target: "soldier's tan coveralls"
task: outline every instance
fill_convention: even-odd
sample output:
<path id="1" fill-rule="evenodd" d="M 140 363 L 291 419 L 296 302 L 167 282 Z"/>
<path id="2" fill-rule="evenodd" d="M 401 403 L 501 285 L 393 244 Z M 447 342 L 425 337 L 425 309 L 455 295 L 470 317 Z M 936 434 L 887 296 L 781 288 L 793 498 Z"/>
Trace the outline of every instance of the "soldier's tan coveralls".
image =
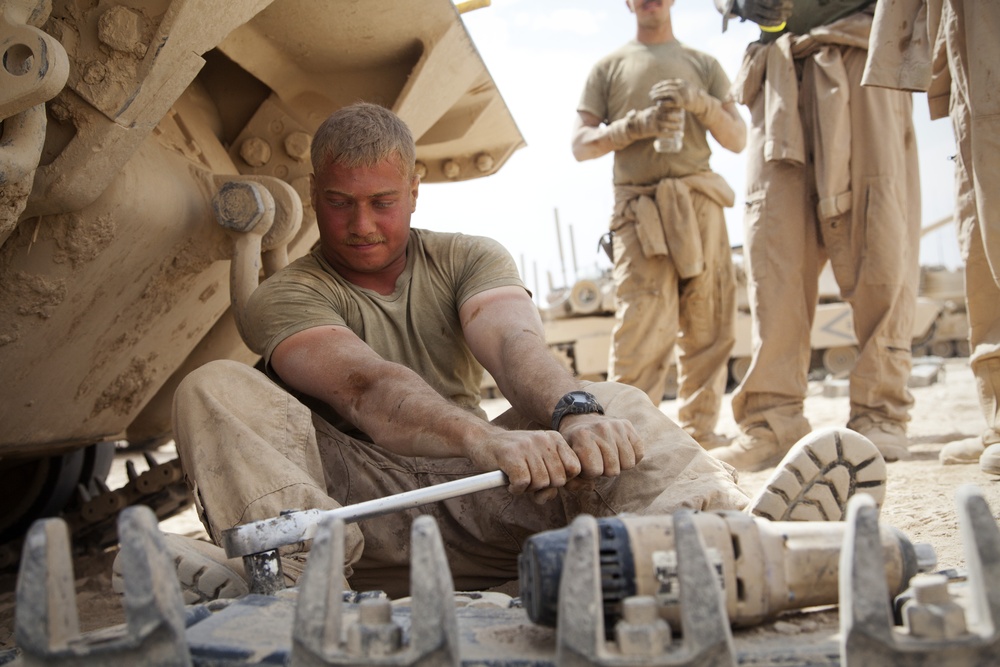
<path id="1" fill-rule="evenodd" d="M 974 374 L 987 427 L 982 436 L 983 445 L 1000 443 L 1000 237 L 1000 4 L 995 0 L 902 0 L 878 4 L 872 36 L 871 52 L 864 79 L 865 85 L 927 92 L 932 120 L 950 115 L 958 151 L 956 157 L 956 219 L 965 267 L 966 299 L 970 325 L 970 364 Z"/>
<path id="2" fill-rule="evenodd" d="M 657 405 L 662 397 L 675 345 L 679 352 L 679 423 L 698 440 L 714 433 L 726 384 L 728 358 L 735 341 L 735 271 L 722 207 L 732 207 L 735 195 L 722 177 L 714 172 L 702 172 L 679 178 L 666 178 L 654 186 L 615 186 L 616 201 L 612 222 L 617 312 L 610 357 L 611 379 L 643 389 Z"/>
<path id="3" fill-rule="evenodd" d="M 613 251 L 616 317 L 609 357 L 609 379 L 639 387 L 657 404 L 662 400 L 675 347 L 677 351 L 679 418 L 681 426 L 704 445 L 715 440 L 715 430 L 725 390 L 728 359 L 735 340 L 736 282 L 723 209 L 733 204 L 734 194 L 721 176 L 711 171 L 707 128 L 692 114 L 687 114 L 682 149 L 676 153 L 657 153 L 653 138 L 641 139 L 615 151 L 613 174 L 616 201 L 609 228 L 614 232 Z M 647 45 L 633 39 L 597 61 L 591 70 L 576 108 L 610 124 L 650 105 L 649 92 L 660 80 L 679 79 L 726 103 L 731 83 L 716 58 L 675 40 Z"/>
<path id="4" fill-rule="evenodd" d="M 906 387 L 911 365 L 910 349 L 919 273 L 920 200 L 917 157 L 910 94 L 861 86 L 872 15 L 860 12 L 802 35 L 786 34 L 769 44 L 751 43 L 734 86 L 737 99 L 748 106 L 753 120 L 748 140 L 749 161 L 745 227 L 749 298 L 753 316 L 753 354 L 750 369 L 733 396 L 733 414 L 743 431 L 760 426 L 771 428 L 782 445 L 790 445 L 811 429 L 802 412 L 811 353 L 810 336 L 817 301 L 819 273 L 829 258 L 843 298 L 851 305 L 860 355 L 850 375 L 851 427 L 862 418 L 905 425 L 913 399 Z"/>

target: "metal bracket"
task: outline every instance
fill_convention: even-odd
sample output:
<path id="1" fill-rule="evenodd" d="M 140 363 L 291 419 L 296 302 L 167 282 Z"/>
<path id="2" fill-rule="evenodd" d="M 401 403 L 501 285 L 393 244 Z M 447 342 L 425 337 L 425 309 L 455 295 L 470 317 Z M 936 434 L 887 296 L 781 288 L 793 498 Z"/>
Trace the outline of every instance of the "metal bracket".
<path id="1" fill-rule="evenodd" d="M 403 647 L 401 628 L 392 621 L 390 601 L 386 599 L 374 599 L 362 602 L 360 617 L 356 624 L 348 627 L 346 646 L 342 644 L 342 613 L 344 545 L 344 520 L 335 517 L 324 519 L 314 539 L 307 567 L 298 585 L 299 591 L 292 636 L 291 667 L 321 667 L 372 664 L 387 666 L 454 667 L 460 666 L 458 625 L 454 603 L 454 588 L 440 532 L 432 517 L 425 515 L 417 518 L 412 525 L 411 593 L 412 606 L 408 645 Z"/>
<path id="2" fill-rule="evenodd" d="M 680 595 L 682 641 L 679 646 L 664 646 L 655 641 L 647 642 L 648 654 L 640 657 L 631 651 L 623 652 L 625 641 L 620 631 L 617 643 L 606 643 L 602 602 L 602 594 L 598 526 L 595 518 L 583 515 L 573 521 L 560 584 L 557 638 L 557 664 L 563 667 L 618 666 L 642 664 L 651 667 L 682 666 L 687 667 L 736 665 L 735 651 L 723 594 L 703 541 L 695 528 L 692 510 L 679 510 L 673 514 Z M 658 634 L 656 627 L 661 619 L 644 619 L 650 632 Z"/>
<path id="3" fill-rule="evenodd" d="M 958 515 L 966 556 L 971 604 L 969 625 L 956 631 L 953 624 L 946 628 L 941 610 L 950 605 L 949 613 L 954 611 L 954 603 L 946 593 L 941 600 L 914 600 L 923 613 L 912 615 L 926 620 L 904 629 L 893 626 L 890 596 L 882 569 L 873 567 L 871 563 L 881 563 L 884 558 L 878 530 L 878 510 L 871 498 L 860 493 L 849 501 L 847 521 L 849 525 L 841 554 L 840 579 L 841 663 L 844 667 L 872 667 L 890 664 L 900 667 L 928 667 L 940 665 L 977 667 L 995 664 L 1000 653 L 1000 531 L 980 491 L 972 485 L 964 485 L 957 493 Z"/>
<path id="4" fill-rule="evenodd" d="M 17 588 L 15 637 L 22 652 L 22 663 L 25 667 L 70 665 L 77 667 L 141 664 L 156 667 L 186 667 L 192 663 L 185 635 L 184 605 L 174 566 L 152 509 L 139 505 L 124 509 L 118 518 L 125 578 L 124 607 L 127 623 L 118 634 L 84 638 L 80 633 L 68 528 L 61 518 L 41 520 L 32 525 L 25 542 Z"/>
<path id="5" fill-rule="evenodd" d="M 0 121 L 52 99 L 65 86 L 69 73 L 69 63 L 67 54 L 61 43 L 34 25 L 42 25 L 52 5 L 38 0 L 16 0 L 4 3 L 0 10 L 0 54 L 2 58 L 0 71 Z"/>

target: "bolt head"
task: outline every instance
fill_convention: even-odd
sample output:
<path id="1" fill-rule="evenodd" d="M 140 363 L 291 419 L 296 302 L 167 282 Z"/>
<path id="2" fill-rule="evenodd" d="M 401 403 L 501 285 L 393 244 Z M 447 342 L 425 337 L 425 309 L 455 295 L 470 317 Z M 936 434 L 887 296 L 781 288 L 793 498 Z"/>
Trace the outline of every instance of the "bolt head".
<path id="1" fill-rule="evenodd" d="M 492 156 L 487 153 L 482 153 L 476 156 L 475 163 L 477 168 L 480 173 L 488 173 L 493 169 L 495 162 Z"/>
<path id="2" fill-rule="evenodd" d="M 459 164 L 453 160 L 448 160 L 443 165 L 443 172 L 446 177 L 450 179 L 455 179 L 461 174 L 461 168 Z"/>
<path id="3" fill-rule="evenodd" d="M 637 625 L 644 624 L 651 624 L 658 618 L 657 605 L 655 599 L 650 596 L 632 596 L 624 600 L 622 610 L 623 619 L 628 623 Z"/>
<path id="4" fill-rule="evenodd" d="M 311 142 L 311 138 L 309 134 L 300 131 L 296 131 L 289 134 L 284 141 L 284 147 L 288 156 L 300 162 L 303 162 L 310 158 Z"/>
<path id="5" fill-rule="evenodd" d="M 913 637 L 928 639 L 954 639 L 967 633 L 967 627 L 964 609 L 958 604 L 952 601 L 942 604 L 923 604 L 914 599 L 907 602 L 903 608 L 903 614 L 906 626 Z"/>
<path id="6" fill-rule="evenodd" d="M 263 167 L 270 161 L 272 154 L 271 145 L 265 140 L 258 137 L 250 137 L 241 144 L 239 153 L 242 159 L 251 167 Z"/>
<path id="7" fill-rule="evenodd" d="M 213 207 L 217 220 L 224 228 L 241 232 L 250 232 L 262 218 L 266 209 L 262 195 L 255 184 L 247 182 L 233 181 L 223 185 L 213 200 Z"/>
<path id="8" fill-rule="evenodd" d="M 914 590 L 916 600 L 921 603 L 927 604 L 932 603 L 945 603 L 950 601 L 950 597 L 947 585 L 948 580 L 946 576 L 942 574 L 920 574 L 912 578 L 911 585 Z"/>
<path id="9" fill-rule="evenodd" d="M 88 64 L 85 68 L 82 77 L 85 83 L 92 85 L 100 83 L 107 77 L 108 69 L 104 63 L 95 61 Z"/>
<path id="10" fill-rule="evenodd" d="M 359 605 L 359 613 L 360 621 L 365 624 L 387 624 L 391 622 L 392 608 L 391 602 L 387 599 L 382 598 L 378 599 L 363 599 Z"/>
<path id="11" fill-rule="evenodd" d="M 119 5 L 114 5 L 102 14 L 98 21 L 98 39 L 107 46 L 117 51 L 129 53 L 137 57 L 143 56 L 147 49 L 143 35 L 146 22 L 142 15 L 132 9 Z"/>

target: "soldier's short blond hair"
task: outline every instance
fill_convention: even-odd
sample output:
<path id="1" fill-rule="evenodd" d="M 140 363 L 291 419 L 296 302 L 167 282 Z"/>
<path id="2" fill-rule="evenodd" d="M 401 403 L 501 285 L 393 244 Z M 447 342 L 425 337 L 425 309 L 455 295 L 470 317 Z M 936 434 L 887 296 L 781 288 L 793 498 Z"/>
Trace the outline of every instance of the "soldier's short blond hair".
<path id="1" fill-rule="evenodd" d="M 380 105 L 362 102 L 343 107 L 332 114 L 320 125 L 313 138 L 311 148 L 311 158 L 314 172 L 332 164 L 340 164 L 350 168 L 363 167 L 372 167 L 386 160 L 397 160 L 401 175 L 411 179 L 415 172 L 415 145 L 412 134 L 406 124 L 392 111 Z"/>

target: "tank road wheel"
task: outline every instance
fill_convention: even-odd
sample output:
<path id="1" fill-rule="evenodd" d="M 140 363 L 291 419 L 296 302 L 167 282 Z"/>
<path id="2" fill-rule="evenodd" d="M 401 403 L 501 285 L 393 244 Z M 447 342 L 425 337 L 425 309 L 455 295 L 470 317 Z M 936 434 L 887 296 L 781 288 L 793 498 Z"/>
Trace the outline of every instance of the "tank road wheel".
<path id="1" fill-rule="evenodd" d="M 931 342 L 930 351 L 932 355 L 943 358 L 950 358 L 955 356 L 955 345 L 953 341 L 948 339 L 942 339 Z"/>
<path id="2" fill-rule="evenodd" d="M 86 447 L 83 451 L 84 457 L 79 483 L 86 487 L 90 487 L 95 479 L 104 482 L 109 474 L 117 452 L 117 444 L 113 441 L 106 441 Z"/>
<path id="3" fill-rule="evenodd" d="M 601 308 L 602 302 L 602 296 L 600 288 L 596 282 L 588 280 L 580 280 L 575 283 L 569 295 L 569 300 L 574 314 L 581 315 L 587 315 L 595 313 Z"/>
<path id="4" fill-rule="evenodd" d="M 729 365 L 729 370 L 731 379 L 734 386 L 740 384 L 747 373 L 749 369 L 751 361 L 751 357 L 735 357 L 730 360 Z"/>
<path id="5" fill-rule="evenodd" d="M 931 343 L 935 335 L 937 327 L 937 321 L 931 323 L 926 333 L 919 339 L 913 339 L 911 346 L 911 353 L 913 358 L 925 357 L 930 355 Z"/>
<path id="6" fill-rule="evenodd" d="M 99 478 L 102 483 L 109 473 L 115 452 L 114 442 L 101 442 L 57 455 L 35 458 L 0 458 L 0 487 L 8 500 L 0 505 L 0 547 L 21 537 L 35 520 L 58 515 L 72 503 L 79 485 L 88 486 L 93 478 Z M 8 564 L 0 561 L 0 568 Z"/>
<path id="7" fill-rule="evenodd" d="M 856 362 L 859 355 L 859 350 L 854 346 L 843 346 L 839 347 L 832 347 L 823 351 L 822 358 L 824 369 L 831 374 L 835 375 L 850 371 Z"/>
<path id="8" fill-rule="evenodd" d="M 64 454 L 30 459 L 5 458 L 0 463 L 0 482 L 11 502 L 5 503 L 0 511 L 0 543 L 15 537 L 20 536 L 35 519 L 51 516 L 58 513 L 72 497 L 80 478 L 83 466 L 84 454 L 82 448 Z"/>

